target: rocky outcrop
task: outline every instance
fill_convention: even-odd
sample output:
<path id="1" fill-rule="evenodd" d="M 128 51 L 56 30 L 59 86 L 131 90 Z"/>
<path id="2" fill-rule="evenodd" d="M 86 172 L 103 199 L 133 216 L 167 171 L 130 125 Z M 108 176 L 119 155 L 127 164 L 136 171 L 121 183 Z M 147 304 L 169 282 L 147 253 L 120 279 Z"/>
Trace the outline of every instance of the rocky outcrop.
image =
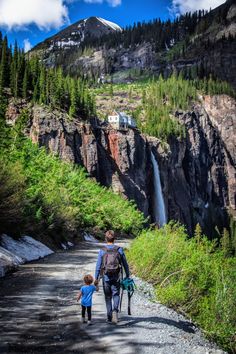
<path id="1" fill-rule="evenodd" d="M 207 96 L 203 98 L 201 103 L 194 105 L 192 112 L 176 112 L 176 116 L 186 127 L 186 139 L 181 141 L 177 139 L 172 139 L 169 143 L 169 148 L 168 152 L 160 151 L 157 145 L 156 152 L 156 156 L 159 162 L 164 192 L 169 219 L 179 220 L 188 226 L 188 230 L 192 233 L 196 224 L 199 222 L 203 229 L 208 235 L 213 234 L 216 226 L 220 229 L 228 226 L 228 211 L 236 211 L 235 199 L 236 187 L 235 141 L 236 117 L 236 111 L 235 100 L 225 95 L 220 96 Z"/>
<path id="2" fill-rule="evenodd" d="M 27 131 L 33 142 L 38 143 L 67 161 L 84 166 L 90 177 L 94 178 L 103 185 L 111 188 L 115 191 L 136 202 L 139 209 L 143 211 L 146 216 L 153 216 L 153 168 L 151 163 L 150 150 L 154 154 L 159 165 L 163 192 L 168 219 L 178 220 L 186 225 L 191 234 L 194 230 L 195 226 L 198 222 L 209 236 L 217 225 L 220 230 L 228 223 L 227 211 L 236 209 L 235 196 L 236 187 L 235 178 L 235 138 L 236 116 L 235 100 L 225 95 L 220 96 L 205 97 L 188 112 L 176 112 L 176 116 L 186 127 L 186 138 L 181 140 L 173 138 L 164 146 L 158 139 L 142 135 L 137 129 L 121 130 L 115 130 L 108 126 L 104 126 L 95 122 L 84 122 L 80 120 L 71 121 L 64 113 L 56 111 L 52 112 L 42 106 L 35 106 L 29 110 L 30 120 Z M 15 112 L 12 119 L 16 120 L 15 111 L 11 104 L 7 114 L 9 124 L 11 121 L 11 112 Z"/>
<path id="3" fill-rule="evenodd" d="M 33 142 L 37 143 L 41 146 L 45 146 L 49 151 L 55 153 L 65 160 L 84 166 L 90 177 L 94 178 L 105 186 L 110 187 L 116 192 L 122 194 L 135 201 L 140 210 L 142 210 L 146 216 L 149 214 L 149 203 L 150 165 L 147 142 L 145 137 L 140 134 L 137 130 L 123 130 L 117 131 L 110 128 L 104 128 L 100 125 L 83 122 L 78 120 L 70 121 L 64 113 L 56 112 L 51 112 L 40 106 L 35 106 L 31 112 L 31 121 L 28 128 L 28 132 Z"/>

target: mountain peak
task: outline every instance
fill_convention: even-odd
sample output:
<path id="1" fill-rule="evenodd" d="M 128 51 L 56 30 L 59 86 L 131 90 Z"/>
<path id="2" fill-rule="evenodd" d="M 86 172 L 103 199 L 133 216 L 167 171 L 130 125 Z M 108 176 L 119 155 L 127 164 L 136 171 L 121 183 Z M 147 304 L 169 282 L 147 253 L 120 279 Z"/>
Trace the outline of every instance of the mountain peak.
<path id="1" fill-rule="evenodd" d="M 113 22 L 107 20 L 100 17 L 93 16 L 88 18 L 80 20 L 64 29 L 53 36 L 38 44 L 34 49 L 43 49 L 49 51 L 63 48 L 64 49 L 69 49 L 72 47 L 79 47 L 84 40 L 88 38 L 98 38 L 105 35 L 119 31 L 122 31 L 122 28 L 117 24 Z"/>

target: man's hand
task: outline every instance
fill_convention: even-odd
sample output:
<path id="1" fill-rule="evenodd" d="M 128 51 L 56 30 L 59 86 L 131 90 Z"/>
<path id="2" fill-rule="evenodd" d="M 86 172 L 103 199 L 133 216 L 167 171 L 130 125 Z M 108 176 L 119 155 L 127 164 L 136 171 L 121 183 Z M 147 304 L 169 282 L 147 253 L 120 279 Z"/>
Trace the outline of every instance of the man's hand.
<path id="1" fill-rule="evenodd" d="M 94 285 L 97 287 L 99 283 L 98 279 L 97 278 L 94 282 Z"/>

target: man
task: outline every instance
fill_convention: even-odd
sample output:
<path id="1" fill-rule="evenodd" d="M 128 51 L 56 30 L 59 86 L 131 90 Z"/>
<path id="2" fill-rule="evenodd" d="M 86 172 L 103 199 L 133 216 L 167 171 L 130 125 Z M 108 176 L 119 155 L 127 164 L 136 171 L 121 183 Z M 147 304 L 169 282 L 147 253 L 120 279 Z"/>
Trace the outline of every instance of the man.
<path id="1" fill-rule="evenodd" d="M 104 292 L 107 311 L 107 323 L 118 323 L 118 315 L 120 299 L 120 279 L 123 266 L 127 279 L 129 276 L 129 268 L 124 252 L 122 248 L 114 245 L 115 238 L 114 231 L 110 230 L 105 233 L 106 246 L 99 251 L 96 267 L 95 278 L 94 284 L 98 285 L 100 275 L 104 276 L 103 277 L 103 290 Z"/>

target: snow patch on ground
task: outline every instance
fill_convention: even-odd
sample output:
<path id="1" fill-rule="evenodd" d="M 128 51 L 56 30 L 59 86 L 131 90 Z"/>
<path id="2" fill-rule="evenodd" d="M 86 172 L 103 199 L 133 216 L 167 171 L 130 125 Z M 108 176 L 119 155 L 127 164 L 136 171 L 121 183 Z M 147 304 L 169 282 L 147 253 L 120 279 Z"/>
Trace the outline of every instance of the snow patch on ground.
<path id="1" fill-rule="evenodd" d="M 97 241 L 92 235 L 85 232 L 84 235 L 84 240 L 88 242 L 98 243 L 97 242 Z"/>
<path id="2" fill-rule="evenodd" d="M 72 247 L 75 245 L 71 242 L 67 241 L 66 243 L 61 243 L 61 247 L 65 250 L 67 250 L 67 249 Z"/>
<path id="3" fill-rule="evenodd" d="M 0 277 L 3 277 L 7 272 L 13 268 L 15 268 L 19 265 L 25 262 L 24 261 L 21 257 L 20 257 L 7 250 L 0 246 Z"/>
<path id="4" fill-rule="evenodd" d="M 54 253 L 53 251 L 42 243 L 36 240 L 29 236 L 22 236 L 19 240 L 15 240 L 11 237 L 5 234 L 0 237 L 0 245 L 1 243 L 0 252 L 0 277 L 5 275 L 9 271 L 15 268 L 19 265 L 25 263 L 25 262 L 39 259 L 51 254 Z"/>
<path id="5" fill-rule="evenodd" d="M 2 247 L 19 256 L 25 261 L 30 261 L 38 259 L 44 257 L 53 253 L 54 252 L 42 243 L 36 240 L 29 236 L 22 236 L 19 240 L 15 240 L 9 236 L 5 235 L 2 235 L 1 240 Z"/>

